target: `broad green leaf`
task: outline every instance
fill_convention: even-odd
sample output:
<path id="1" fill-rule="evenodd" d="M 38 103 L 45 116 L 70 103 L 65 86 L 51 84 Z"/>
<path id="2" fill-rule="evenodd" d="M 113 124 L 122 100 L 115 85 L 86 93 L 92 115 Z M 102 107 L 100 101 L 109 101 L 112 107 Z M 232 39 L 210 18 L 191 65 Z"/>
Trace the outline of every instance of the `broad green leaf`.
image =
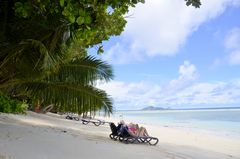
<path id="1" fill-rule="evenodd" d="M 89 16 L 85 17 L 84 16 L 84 20 L 85 24 L 91 24 L 92 20 L 93 19 Z"/>
<path id="2" fill-rule="evenodd" d="M 85 21 L 84 17 L 79 16 L 76 21 L 78 24 L 79 25 L 81 25 L 85 22 L 84 19 Z"/>
<path id="3" fill-rule="evenodd" d="M 64 4 L 64 0 L 60 0 L 60 6 L 62 6 L 63 8 Z"/>
<path id="4" fill-rule="evenodd" d="M 86 11 L 85 13 L 84 9 L 80 8 L 79 9 L 78 11 L 80 16 L 85 17 L 86 15 Z"/>
<path id="5" fill-rule="evenodd" d="M 76 22 L 75 21 L 75 17 L 72 15 L 69 16 L 69 21 L 72 23 Z"/>

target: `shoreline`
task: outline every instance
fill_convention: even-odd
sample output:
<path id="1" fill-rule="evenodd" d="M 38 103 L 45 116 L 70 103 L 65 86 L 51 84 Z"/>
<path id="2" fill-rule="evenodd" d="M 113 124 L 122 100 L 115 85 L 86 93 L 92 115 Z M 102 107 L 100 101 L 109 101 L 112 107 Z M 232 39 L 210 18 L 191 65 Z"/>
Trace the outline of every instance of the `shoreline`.
<path id="1" fill-rule="evenodd" d="M 190 159 L 211 159 L 218 158 L 235 159 L 240 158 L 240 141 L 216 136 L 212 134 L 206 134 L 202 132 L 195 132 L 179 130 L 171 127 L 155 127 L 147 125 L 144 125 L 151 135 L 159 138 L 159 143 L 155 146 L 151 146 L 144 144 L 124 144 L 120 142 L 111 140 L 108 136 L 111 132 L 108 124 L 102 125 L 98 127 L 92 124 L 84 125 L 79 121 L 66 120 L 63 116 L 50 113 L 46 114 L 37 114 L 29 111 L 27 115 L 0 114 L 0 159 L 45 158 L 53 159 L 56 158 L 78 158 L 77 156 L 84 158 L 114 158 L 118 159 L 123 158 L 135 158 L 139 157 L 152 158 L 164 158 L 168 159 L 173 158 Z M 117 118 L 103 118 L 107 121 L 112 121 L 117 123 Z"/>
<path id="2" fill-rule="evenodd" d="M 215 136 L 226 138 L 240 139 L 240 126 L 239 122 L 240 108 L 237 112 L 233 109 L 225 110 L 214 110 L 187 110 L 175 111 L 177 110 L 171 111 L 133 111 L 125 111 L 116 113 L 113 115 L 117 118 L 122 119 L 143 125 L 152 126 L 163 127 L 167 127 L 172 128 L 178 130 L 189 131 L 199 133 L 211 134 Z M 226 117 L 227 119 L 223 121 L 220 117 L 226 114 L 223 114 L 229 112 L 234 115 L 230 118 Z M 184 115 L 188 116 L 190 113 L 194 118 L 190 118 L 186 117 L 184 120 Z M 204 113 L 208 114 L 206 118 L 210 117 L 210 119 L 205 119 L 201 117 L 206 114 Z M 211 116 L 215 116 L 216 112 L 219 114 L 217 118 L 213 117 L 211 120 Z M 121 118 L 117 117 L 121 115 Z M 176 115 L 176 117 L 173 116 Z"/>
<path id="3" fill-rule="evenodd" d="M 197 128 L 195 129 L 192 128 L 178 127 L 169 126 L 164 124 L 160 126 L 158 125 L 152 125 L 144 123 L 140 123 L 140 126 L 144 126 L 149 132 L 152 136 L 156 136 L 158 137 L 160 142 L 168 144 L 172 144 L 180 146 L 189 146 L 216 152 L 221 152 L 226 154 L 230 154 L 232 156 L 236 156 L 240 158 L 240 134 L 236 135 L 236 136 L 232 134 L 230 136 L 228 133 L 215 131 L 204 129 Z M 113 118 L 108 118 L 116 123 L 121 120 L 117 117 Z M 126 123 L 129 123 L 131 121 L 125 120 Z M 98 118 L 103 119 L 105 118 L 98 117 Z"/>

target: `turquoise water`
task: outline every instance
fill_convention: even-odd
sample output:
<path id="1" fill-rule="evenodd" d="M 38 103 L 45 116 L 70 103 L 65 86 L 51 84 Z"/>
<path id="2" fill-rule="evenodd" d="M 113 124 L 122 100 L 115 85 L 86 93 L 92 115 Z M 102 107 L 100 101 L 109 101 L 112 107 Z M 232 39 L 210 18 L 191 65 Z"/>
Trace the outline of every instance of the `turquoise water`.
<path id="1" fill-rule="evenodd" d="M 203 130 L 221 133 L 226 135 L 236 136 L 240 137 L 240 109 L 218 109 L 216 110 L 213 109 L 209 110 L 171 110 L 149 111 L 119 111 L 114 114 L 115 117 L 123 120 L 135 122 L 140 124 L 144 124 L 156 126 L 168 127 L 172 127 L 182 129 L 189 129 L 198 131 Z"/>

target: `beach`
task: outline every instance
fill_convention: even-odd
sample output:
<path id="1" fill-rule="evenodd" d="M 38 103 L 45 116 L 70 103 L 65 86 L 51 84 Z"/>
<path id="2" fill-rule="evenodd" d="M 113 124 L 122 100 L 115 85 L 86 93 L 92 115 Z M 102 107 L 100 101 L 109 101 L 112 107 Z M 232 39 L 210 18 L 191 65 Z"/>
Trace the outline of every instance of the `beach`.
<path id="1" fill-rule="evenodd" d="M 0 114 L 0 159 L 66 159 L 64 158 L 73 159 L 81 158 L 86 159 L 96 158 L 101 159 L 114 159 L 128 158 L 155 159 L 159 158 L 166 159 L 240 159 L 240 139 L 226 136 L 219 136 L 212 133 L 207 133 L 204 131 L 196 132 L 189 130 L 183 130 L 170 127 L 155 127 L 151 125 L 144 125 L 148 130 L 151 135 L 156 137 L 159 139 L 159 143 L 155 146 L 151 146 L 147 144 L 125 144 L 118 141 L 111 140 L 109 137 L 111 131 L 108 124 L 97 126 L 90 123 L 87 125 L 83 125 L 80 121 L 66 120 L 64 115 L 52 114 L 53 113 L 39 114 L 28 111 L 26 115 Z M 103 120 L 117 122 L 117 118 L 105 118 Z"/>

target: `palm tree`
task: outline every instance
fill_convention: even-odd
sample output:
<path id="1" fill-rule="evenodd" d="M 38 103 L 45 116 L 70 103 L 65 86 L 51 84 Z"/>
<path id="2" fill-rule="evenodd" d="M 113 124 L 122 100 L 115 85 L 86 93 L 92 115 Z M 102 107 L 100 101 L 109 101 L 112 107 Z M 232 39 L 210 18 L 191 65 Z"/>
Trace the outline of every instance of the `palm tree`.
<path id="1" fill-rule="evenodd" d="M 44 66 L 55 59 L 47 60 L 45 56 L 43 61 L 35 61 L 34 55 L 30 56 L 23 51 L 22 53 L 16 54 L 12 57 L 10 54 L 5 57 L 0 67 L 2 71 L 0 72 L 1 82 L 0 87 L 2 91 L 8 92 L 14 90 L 14 96 L 29 96 L 35 103 L 40 101 L 45 106 L 53 104 L 58 111 L 68 112 L 66 111 L 76 112 L 80 114 L 88 112 L 95 112 L 101 109 L 108 113 L 112 113 L 112 101 L 105 91 L 95 88 L 94 86 L 97 81 L 108 81 L 113 78 L 113 74 L 111 66 L 102 61 L 90 56 L 76 58 L 67 63 L 59 64 L 57 68 L 51 69 L 41 69 L 40 66 Z"/>
<path id="2" fill-rule="evenodd" d="M 53 104 L 56 110 L 64 112 L 70 111 L 80 114 L 88 112 L 94 113 L 99 110 L 103 110 L 108 114 L 112 112 L 112 99 L 108 96 L 106 92 L 95 87 L 96 81 L 102 81 L 107 82 L 113 78 L 113 74 L 112 67 L 106 63 L 91 56 L 87 56 L 85 49 L 86 46 L 82 46 L 75 34 L 70 31 L 70 27 L 67 21 L 62 20 L 57 17 L 51 17 L 46 20 L 42 19 L 38 22 L 36 19 L 28 20 L 20 19 L 22 20 L 13 19 L 9 21 L 7 25 L 9 30 L 5 33 L 8 40 L 0 41 L 0 91 L 1 91 L 13 96 L 29 97 L 33 102 L 35 104 L 40 102 L 44 106 Z M 51 26 L 47 24 L 51 22 Z"/>

